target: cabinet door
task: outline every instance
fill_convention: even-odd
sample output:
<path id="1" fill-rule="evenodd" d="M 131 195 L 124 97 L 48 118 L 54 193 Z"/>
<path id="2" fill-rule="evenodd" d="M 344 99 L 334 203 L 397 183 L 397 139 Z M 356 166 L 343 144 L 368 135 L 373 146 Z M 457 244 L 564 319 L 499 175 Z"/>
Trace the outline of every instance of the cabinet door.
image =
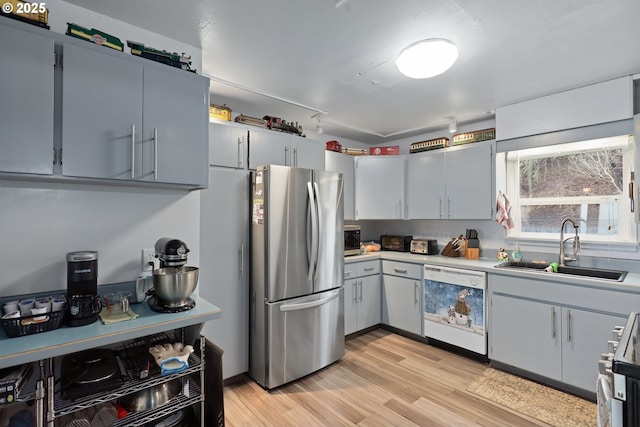
<path id="1" fill-rule="evenodd" d="M 90 45 L 82 47 L 69 43 L 63 45 L 62 127 L 63 160 L 62 167 L 62 175 L 73 176 L 129 180 L 142 178 L 142 157 L 141 155 L 143 66 L 132 61 L 119 58 L 109 52 L 99 52 L 105 48 Z"/>
<path id="2" fill-rule="evenodd" d="M 33 33 L 0 25 L 0 55 L 3 59 L 0 63 L 0 111 L 0 171 L 42 174 L 53 174 L 53 168 L 54 48 L 54 40 Z"/>
<path id="3" fill-rule="evenodd" d="M 454 219 L 492 219 L 492 207 L 494 203 L 493 195 L 492 172 L 493 168 L 491 142 L 482 142 L 461 147 L 457 147 L 446 152 L 446 168 L 447 218 Z"/>
<path id="4" fill-rule="evenodd" d="M 209 188 L 200 192 L 201 217 L 200 222 L 201 237 L 200 242 L 200 261 L 199 295 L 209 301 L 214 301 L 224 312 L 223 317 L 204 323 L 203 334 L 223 350 L 223 374 L 225 379 L 248 371 L 249 290 L 248 279 L 248 246 L 247 242 L 249 218 L 249 172 L 230 169 L 211 168 L 209 175 Z"/>
<path id="5" fill-rule="evenodd" d="M 344 291 L 345 298 L 344 299 L 345 308 L 344 315 L 345 335 L 358 331 L 358 316 L 359 302 L 358 298 L 359 294 L 359 279 L 345 280 Z"/>
<path id="6" fill-rule="evenodd" d="M 235 126 L 230 124 L 226 124 L 211 122 L 209 125 L 209 164 L 212 165 L 242 169 L 246 168 L 247 153 L 248 149 L 248 130 L 243 126 Z"/>
<path id="7" fill-rule="evenodd" d="M 407 162 L 407 193 L 408 215 L 408 219 L 442 219 L 445 214 L 445 204 L 446 200 L 445 187 L 445 153 L 441 151 L 409 155 Z"/>
<path id="8" fill-rule="evenodd" d="M 562 358 L 562 382 L 593 392 L 598 375 L 598 367 L 597 363 L 602 353 L 606 351 L 606 342 L 611 339 L 611 332 L 615 326 L 624 326 L 627 318 L 575 309 L 563 308 L 562 313 L 563 335 Z"/>
<path id="9" fill-rule="evenodd" d="M 519 368 L 556 380 L 561 380 L 561 308 L 552 305 L 494 294 L 491 298 L 491 304 L 489 338 L 490 343 L 489 358 Z M 594 363 L 597 369 L 597 358 Z"/>
<path id="10" fill-rule="evenodd" d="M 249 168 L 254 170 L 259 166 L 271 164 L 290 166 L 290 136 L 289 134 L 266 130 L 257 130 L 251 129 L 249 132 Z"/>
<path id="11" fill-rule="evenodd" d="M 356 159 L 356 219 L 403 219 L 405 215 L 405 156 L 371 156 Z"/>
<path id="12" fill-rule="evenodd" d="M 383 323 L 418 335 L 422 335 L 421 306 L 421 291 L 420 293 L 421 283 L 419 280 L 408 279 L 389 275 L 383 275 L 383 300 L 382 317 Z"/>
<path id="13" fill-rule="evenodd" d="M 381 323 L 381 315 L 382 295 L 380 283 L 380 275 L 375 275 L 363 277 L 359 279 L 359 288 L 358 303 L 358 329 L 361 330 Z"/>
<path id="14" fill-rule="evenodd" d="M 208 117 L 209 83 L 208 79 L 180 70 L 170 68 L 164 69 L 152 67 L 144 67 L 143 113 L 143 179 L 147 181 L 205 186 L 208 169 Z"/>
<path id="15" fill-rule="evenodd" d="M 324 143 L 307 138 L 303 138 L 295 135 L 290 136 L 291 148 L 291 165 L 295 167 L 319 170 L 325 170 L 325 147 Z"/>
<path id="16" fill-rule="evenodd" d="M 355 220 L 355 167 L 354 156 L 344 154 L 325 150 L 324 154 L 325 158 L 325 169 L 328 171 L 343 173 L 344 197 L 344 220 Z"/>

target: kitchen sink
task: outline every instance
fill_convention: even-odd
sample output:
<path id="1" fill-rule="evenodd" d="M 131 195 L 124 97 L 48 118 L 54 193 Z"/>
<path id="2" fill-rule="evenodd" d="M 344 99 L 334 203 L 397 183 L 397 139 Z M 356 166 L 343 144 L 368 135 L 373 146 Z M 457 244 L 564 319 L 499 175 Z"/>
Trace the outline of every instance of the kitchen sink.
<path id="1" fill-rule="evenodd" d="M 611 280 L 620 282 L 624 280 L 628 272 L 627 271 L 613 270 L 574 266 L 557 266 L 557 274 L 562 274 L 600 279 Z M 543 262 L 507 261 L 494 266 L 498 268 L 519 269 L 523 270 L 542 271 L 549 266 L 549 263 Z"/>
<path id="2" fill-rule="evenodd" d="M 623 281 L 627 274 L 627 272 L 625 271 L 602 269 L 573 266 L 558 266 L 558 273 L 573 275 L 590 277 L 592 278 L 605 279 L 617 281 Z"/>
<path id="3" fill-rule="evenodd" d="M 495 266 L 495 267 L 499 268 L 522 269 L 528 269 L 543 270 L 550 265 L 549 263 L 543 262 L 517 261 L 506 261 L 502 263 Z"/>

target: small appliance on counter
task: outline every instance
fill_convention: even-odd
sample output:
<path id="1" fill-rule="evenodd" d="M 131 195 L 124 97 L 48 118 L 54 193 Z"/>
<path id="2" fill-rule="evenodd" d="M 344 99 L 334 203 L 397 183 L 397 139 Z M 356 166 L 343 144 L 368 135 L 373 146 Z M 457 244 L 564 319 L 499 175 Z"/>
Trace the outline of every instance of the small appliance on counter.
<path id="1" fill-rule="evenodd" d="M 409 252 L 411 248 L 411 242 L 414 236 L 402 235 L 384 235 L 380 237 L 381 250 L 392 251 Z"/>
<path id="2" fill-rule="evenodd" d="M 361 252 L 361 227 L 357 225 L 352 225 L 344 224 L 344 256 L 359 255 Z"/>
<path id="3" fill-rule="evenodd" d="M 195 307 L 195 302 L 190 296 L 196 288 L 200 269 L 196 267 L 186 266 L 189 249 L 184 241 L 171 238 L 161 238 L 155 244 L 155 255 L 159 262 L 159 268 L 152 271 L 154 289 L 149 293 L 152 295 L 148 302 L 151 309 L 157 312 L 168 313 L 175 313 L 189 310 Z"/>
<path id="4" fill-rule="evenodd" d="M 439 253 L 438 245 L 437 240 L 433 239 L 411 239 L 410 251 L 411 253 L 425 255 L 435 255 Z"/>
<path id="5" fill-rule="evenodd" d="M 67 285 L 68 317 L 67 322 L 69 326 L 80 326 L 90 324 L 96 321 L 101 310 L 101 302 L 97 290 L 98 260 L 98 251 L 77 251 L 67 253 Z"/>

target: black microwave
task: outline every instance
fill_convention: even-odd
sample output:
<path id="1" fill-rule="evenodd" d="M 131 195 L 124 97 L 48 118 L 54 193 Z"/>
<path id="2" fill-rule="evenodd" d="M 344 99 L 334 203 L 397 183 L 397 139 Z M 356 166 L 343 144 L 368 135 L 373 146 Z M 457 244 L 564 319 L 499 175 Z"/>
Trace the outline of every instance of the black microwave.
<path id="1" fill-rule="evenodd" d="M 344 225 L 344 256 L 356 255 L 360 254 L 361 238 L 361 230 L 360 226 L 356 225 Z"/>

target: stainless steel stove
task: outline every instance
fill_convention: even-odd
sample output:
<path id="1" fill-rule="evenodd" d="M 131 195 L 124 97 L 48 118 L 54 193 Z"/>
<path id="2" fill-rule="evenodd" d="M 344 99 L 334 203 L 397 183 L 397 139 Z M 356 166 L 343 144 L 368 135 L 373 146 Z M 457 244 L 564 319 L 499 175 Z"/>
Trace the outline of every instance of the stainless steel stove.
<path id="1" fill-rule="evenodd" d="M 599 364 L 599 370 L 600 374 L 597 385 L 598 417 L 599 426 L 624 427 L 636 427 L 640 425 L 640 315 L 632 311 L 629 316 L 625 325 L 615 327 L 612 333 L 612 338 L 609 342 L 609 352 L 603 354 Z"/>

